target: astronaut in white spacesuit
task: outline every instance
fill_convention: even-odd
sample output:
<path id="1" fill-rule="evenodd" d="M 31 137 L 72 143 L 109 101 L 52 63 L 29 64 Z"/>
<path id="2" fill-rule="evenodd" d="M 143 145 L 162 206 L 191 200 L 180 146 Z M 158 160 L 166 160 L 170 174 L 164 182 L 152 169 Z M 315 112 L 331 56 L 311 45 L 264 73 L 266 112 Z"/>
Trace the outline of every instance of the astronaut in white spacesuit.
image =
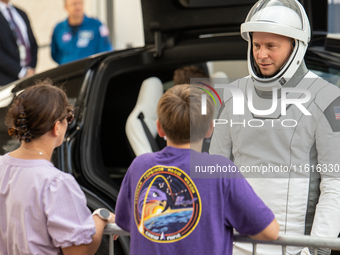
<path id="1" fill-rule="evenodd" d="M 295 0 L 261 0 L 253 6 L 241 28 L 241 35 L 248 43 L 248 64 L 249 76 L 235 81 L 232 85 L 244 94 L 244 114 L 235 114 L 235 95 L 230 88 L 224 88 L 224 106 L 221 110 L 215 128 L 210 147 L 210 154 L 223 155 L 233 160 L 258 195 L 273 211 L 280 225 L 280 234 L 337 237 L 340 229 L 340 89 L 334 85 L 329 83 L 307 69 L 303 59 L 311 36 L 308 18 L 301 4 Z M 281 247 L 258 245 L 257 254 L 281 254 Z M 234 254 L 251 254 L 251 245 L 235 243 Z M 313 254 L 310 248 L 287 247 L 287 254 Z M 319 249 L 317 254 L 329 254 L 331 250 Z"/>

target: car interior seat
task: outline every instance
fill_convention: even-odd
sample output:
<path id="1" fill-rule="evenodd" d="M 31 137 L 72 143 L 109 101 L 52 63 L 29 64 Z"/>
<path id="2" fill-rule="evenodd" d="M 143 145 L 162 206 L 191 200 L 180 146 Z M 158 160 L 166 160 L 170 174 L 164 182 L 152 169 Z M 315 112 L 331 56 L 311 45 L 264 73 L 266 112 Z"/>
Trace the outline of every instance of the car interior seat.
<path id="1" fill-rule="evenodd" d="M 163 138 L 161 138 L 158 136 L 156 124 L 157 116 L 157 105 L 159 100 L 163 94 L 163 84 L 159 78 L 155 77 L 151 77 L 143 81 L 139 93 L 136 104 L 134 108 L 130 114 L 127 120 L 125 128 L 126 134 L 133 153 L 132 157 L 138 156 L 145 153 L 153 152 L 161 150 L 166 144 Z"/>
<path id="2" fill-rule="evenodd" d="M 211 78 L 228 78 L 227 74 L 226 73 L 222 71 L 220 71 L 213 73 L 211 76 Z"/>

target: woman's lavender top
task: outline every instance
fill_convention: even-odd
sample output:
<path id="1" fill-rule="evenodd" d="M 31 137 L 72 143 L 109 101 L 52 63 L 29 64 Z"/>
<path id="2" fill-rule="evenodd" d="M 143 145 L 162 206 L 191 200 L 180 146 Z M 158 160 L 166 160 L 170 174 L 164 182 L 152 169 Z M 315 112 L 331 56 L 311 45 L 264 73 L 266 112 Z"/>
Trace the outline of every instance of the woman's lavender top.
<path id="1" fill-rule="evenodd" d="M 73 245 L 87 244 L 92 241 L 92 237 L 96 232 L 93 218 L 90 211 L 86 205 L 86 199 L 84 194 L 72 175 L 62 172 L 54 167 L 52 163 L 46 160 L 25 160 L 12 157 L 8 154 L 0 157 L 0 250 L 2 255 L 33 254 L 31 255 L 40 254 L 50 255 L 61 254 L 61 247 L 67 247 Z"/>

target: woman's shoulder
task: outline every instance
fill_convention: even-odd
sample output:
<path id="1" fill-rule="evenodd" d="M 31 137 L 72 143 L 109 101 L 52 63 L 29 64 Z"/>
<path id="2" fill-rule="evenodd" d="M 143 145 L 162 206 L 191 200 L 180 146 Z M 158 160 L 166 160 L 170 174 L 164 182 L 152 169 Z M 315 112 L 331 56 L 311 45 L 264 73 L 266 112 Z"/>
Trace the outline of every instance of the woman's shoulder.
<path id="1" fill-rule="evenodd" d="M 41 159 L 31 160 L 17 158 L 13 157 L 8 154 L 4 154 L 6 155 L 0 156 L 0 161 L 3 168 L 6 168 L 11 171 L 16 171 L 22 177 L 26 177 L 30 179 L 34 179 L 42 183 L 48 184 L 54 181 L 73 181 L 74 177 L 68 173 L 63 172 L 57 168 L 49 161 Z"/>
<path id="2" fill-rule="evenodd" d="M 48 185 L 48 186 L 55 185 L 71 185 L 76 184 L 76 180 L 75 179 L 71 174 L 63 172 L 57 168 L 52 164 L 47 164 L 36 174 L 40 176 L 40 178 L 45 180 Z"/>

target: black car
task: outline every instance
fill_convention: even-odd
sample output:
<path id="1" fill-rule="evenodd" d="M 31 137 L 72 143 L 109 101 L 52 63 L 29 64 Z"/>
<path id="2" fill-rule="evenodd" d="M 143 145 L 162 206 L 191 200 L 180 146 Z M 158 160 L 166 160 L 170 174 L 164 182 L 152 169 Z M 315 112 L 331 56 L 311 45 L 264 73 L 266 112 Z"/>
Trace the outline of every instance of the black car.
<path id="1" fill-rule="evenodd" d="M 238 72 L 242 75 L 248 75 L 246 62 L 247 42 L 240 37 L 240 27 L 256 0 L 231 0 L 227 1 L 217 0 L 141 0 L 144 23 L 145 47 L 99 54 L 77 61 L 66 64 L 24 80 L 19 80 L 0 88 L 0 154 L 4 154 L 19 147 L 19 143 L 8 136 L 4 121 L 8 107 L 17 93 L 34 84 L 38 80 L 48 78 L 64 87 L 71 103 L 75 106 L 75 120 L 69 127 L 65 141 L 54 153 L 52 160 L 57 168 L 74 176 L 87 197 L 88 207 L 93 210 L 100 207 L 105 207 L 114 211 L 120 185 L 126 171 L 134 157 L 125 130 L 127 118 L 135 106 L 142 82 L 149 77 L 157 77 L 164 83 L 171 82 L 174 70 L 181 66 L 196 64 L 213 67 L 214 71 L 224 71 L 231 78 L 240 78 L 232 76 Z M 301 0 L 309 17 L 312 26 L 313 34 L 305 59 L 307 66 L 321 76 L 332 79 L 332 83 L 340 85 L 340 49 L 338 40 L 327 36 L 327 0 Z M 120 237 L 115 245 L 117 254 L 128 254 L 129 246 L 129 237 Z"/>

